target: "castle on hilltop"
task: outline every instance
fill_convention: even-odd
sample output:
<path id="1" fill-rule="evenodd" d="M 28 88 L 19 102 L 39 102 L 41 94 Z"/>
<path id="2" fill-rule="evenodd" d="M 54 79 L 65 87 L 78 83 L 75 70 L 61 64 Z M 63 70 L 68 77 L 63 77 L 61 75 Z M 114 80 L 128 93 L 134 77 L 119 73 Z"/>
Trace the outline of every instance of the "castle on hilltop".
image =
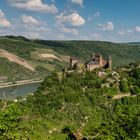
<path id="1" fill-rule="evenodd" d="M 112 59 L 110 55 L 108 58 L 109 59 L 104 59 L 101 54 L 97 53 L 93 54 L 91 54 L 91 59 L 87 61 L 84 63 L 80 60 L 76 59 L 78 58 L 72 57 L 70 59 L 70 69 L 73 70 L 87 70 L 92 71 L 97 68 L 104 68 L 111 69 L 112 67 Z"/>

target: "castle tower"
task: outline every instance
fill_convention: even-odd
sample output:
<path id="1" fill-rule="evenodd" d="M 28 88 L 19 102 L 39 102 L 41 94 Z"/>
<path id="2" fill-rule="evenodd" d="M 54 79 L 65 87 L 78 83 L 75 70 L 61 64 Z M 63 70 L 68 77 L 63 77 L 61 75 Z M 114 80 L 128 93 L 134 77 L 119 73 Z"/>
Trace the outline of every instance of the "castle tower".
<path id="1" fill-rule="evenodd" d="M 108 59 L 108 68 L 111 69 L 112 69 L 112 59 L 111 54 Z"/>
<path id="2" fill-rule="evenodd" d="M 70 60 L 70 68 L 72 68 L 72 69 L 77 65 L 78 61 L 78 59 L 74 57 L 71 57 Z"/>
<path id="3" fill-rule="evenodd" d="M 93 52 L 91 55 L 91 60 L 94 60 L 95 58 L 95 54 Z"/>
<path id="4" fill-rule="evenodd" d="M 95 54 L 95 61 L 98 62 L 98 63 L 101 67 L 103 64 L 103 60 L 102 55 L 99 54 Z"/>
<path id="5" fill-rule="evenodd" d="M 102 68 L 103 65 L 103 58 L 101 54 L 100 57 L 99 63 Z"/>

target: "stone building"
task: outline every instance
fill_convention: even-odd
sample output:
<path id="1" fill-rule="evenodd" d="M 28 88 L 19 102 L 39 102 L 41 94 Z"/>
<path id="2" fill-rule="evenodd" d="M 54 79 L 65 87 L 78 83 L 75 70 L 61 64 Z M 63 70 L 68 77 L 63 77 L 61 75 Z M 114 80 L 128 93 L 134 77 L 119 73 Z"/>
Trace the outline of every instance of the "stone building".
<path id="1" fill-rule="evenodd" d="M 70 69 L 75 69 L 78 63 L 78 59 L 75 57 L 70 57 Z"/>
<path id="2" fill-rule="evenodd" d="M 101 54 L 97 53 L 95 54 L 91 54 L 91 59 L 87 61 L 84 63 L 76 58 L 75 57 L 71 57 L 70 60 L 70 69 L 85 70 L 87 70 L 92 71 L 97 68 L 106 68 L 111 69 L 112 65 L 112 59 L 110 55 L 108 59 L 104 59 Z"/>
<path id="3" fill-rule="evenodd" d="M 84 62 L 83 62 L 80 60 L 74 57 L 71 57 L 70 60 L 70 69 L 83 70 L 85 67 Z"/>
<path id="4" fill-rule="evenodd" d="M 112 59 L 110 55 L 108 59 L 104 59 L 101 54 L 95 53 L 97 54 L 92 54 L 91 56 L 91 60 L 87 61 L 85 65 L 86 66 L 86 70 L 92 71 L 93 70 L 97 68 L 107 68 L 111 69 L 112 65 Z"/>

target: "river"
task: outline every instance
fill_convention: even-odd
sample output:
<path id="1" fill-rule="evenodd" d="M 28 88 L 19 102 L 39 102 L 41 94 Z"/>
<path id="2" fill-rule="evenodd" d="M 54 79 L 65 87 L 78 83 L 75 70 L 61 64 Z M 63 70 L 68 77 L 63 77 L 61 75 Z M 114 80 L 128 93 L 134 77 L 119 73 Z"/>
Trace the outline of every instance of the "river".
<path id="1" fill-rule="evenodd" d="M 4 92 L 6 96 L 6 97 L 10 95 L 8 94 L 14 93 L 16 94 L 11 95 L 11 100 L 17 99 L 15 98 L 19 96 L 20 96 L 24 98 L 25 97 L 29 94 L 31 94 L 35 92 L 40 85 L 40 83 L 29 83 L 31 84 L 17 85 L 19 86 L 8 87 L 0 88 L 0 97 L 1 99 L 4 98 L 3 95 Z"/>

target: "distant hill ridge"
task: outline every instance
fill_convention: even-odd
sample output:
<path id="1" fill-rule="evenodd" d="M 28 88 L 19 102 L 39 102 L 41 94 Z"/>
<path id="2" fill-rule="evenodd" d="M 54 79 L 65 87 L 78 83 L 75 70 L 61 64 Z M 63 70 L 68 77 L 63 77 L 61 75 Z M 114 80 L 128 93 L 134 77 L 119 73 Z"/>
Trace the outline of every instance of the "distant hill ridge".
<path id="1" fill-rule="evenodd" d="M 98 53 L 102 54 L 103 57 L 106 58 L 110 55 L 112 56 L 113 63 L 113 67 L 124 66 L 122 65 L 127 65 L 130 63 L 140 61 L 140 56 L 139 54 L 140 50 L 140 46 L 139 42 L 129 43 L 128 44 L 124 43 L 115 43 L 99 41 L 83 41 L 77 40 L 63 41 L 43 40 L 35 39 L 37 40 L 32 40 L 22 36 L 15 36 L 9 35 L 11 36 L 1 36 L 0 39 L 0 49 L 2 49 L 17 56 L 26 61 L 32 66 L 34 67 L 37 72 L 44 76 L 44 74 L 45 76 L 47 71 L 59 71 L 64 67 L 68 65 L 69 65 L 69 60 L 70 56 L 74 56 L 82 60 L 86 60 L 90 59 L 91 52 L 92 53 Z M 41 56 L 45 56 L 46 57 L 41 57 Z"/>
<path id="2" fill-rule="evenodd" d="M 130 42 L 128 43 L 125 44 L 137 45 L 140 45 L 140 42 Z"/>
<path id="3" fill-rule="evenodd" d="M 24 58 L 30 57 L 31 52 L 35 51 L 36 48 L 41 48 L 50 49 L 56 52 L 61 55 L 66 55 L 79 57 L 81 59 L 87 59 L 89 58 L 91 53 L 97 52 L 101 53 L 104 57 L 106 57 L 111 54 L 114 61 L 113 64 L 114 66 L 118 66 L 130 63 L 131 62 L 138 61 L 140 58 L 139 51 L 140 53 L 140 47 L 139 42 L 130 43 L 127 44 L 120 43 L 116 43 L 97 41 L 59 41 L 39 40 L 31 40 L 26 38 L 22 36 L 4 36 L 0 41 L 0 48 L 5 49 L 8 51 L 10 51 L 14 52 Z M 8 39 L 8 41 L 6 40 L 3 39 Z M 129 44 L 130 44 L 132 45 L 130 46 Z"/>

